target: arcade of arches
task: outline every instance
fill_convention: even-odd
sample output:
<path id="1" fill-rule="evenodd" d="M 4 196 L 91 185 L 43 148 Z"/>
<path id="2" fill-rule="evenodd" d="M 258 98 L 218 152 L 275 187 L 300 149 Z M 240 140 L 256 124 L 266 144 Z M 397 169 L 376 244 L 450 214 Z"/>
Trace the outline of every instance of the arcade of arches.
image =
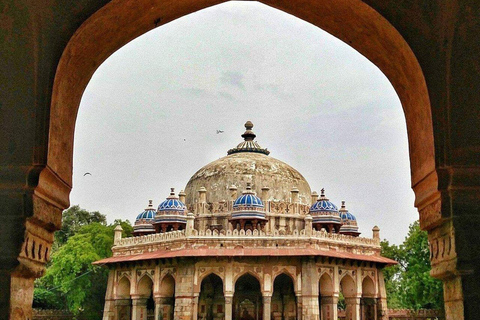
<path id="1" fill-rule="evenodd" d="M 391 82 L 400 98 L 405 114 L 408 134 L 412 184 L 416 197 L 415 205 L 419 210 L 421 225 L 429 234 L 433 275 L 444 282 L 446 319 L 476 319 L 480 313 L 480 238 L 475 236 L 480 228 L 480 67 L 479 54 L 480 14 L 477 1 L 471 0 L 429 1 L 367 0 L 300 0 L 296 1 L 266 0 L 262 2 L 318 26 L 349 44 L 380 68 Z M 72 184 L 73 138 L 77 111 L 82 94 L 95 69 L 112 53 L 126 43 L 151 29 L 193 12 L 223 2 L 219 0 L 181 0 L 173 2 L 150 0 L 80 0 L 69 3 L 3 0 L 0 4 L 0 83 L 0 117 L 3 134 L 0 138 L 0 196 L 2 223 L 0 238 L 2 244 L 0 288 L 0 315 L 9 314 L 11 319 L 30 319 L 34 279 L 43 274 L 53 240 L 53 232 L 60 228 L 62 210 L 70 205 L 68 199 Z M 368 312 L 369 304 L 367 299 L 362 306 Z M 321 297 L 322 304 L 329 299 Z"/>
<path id="2" fill-rule="evenodd" d="M 367 320 L 386 319 L 384 311 L 386 297 L 381 271 L 373 264 L 320 258 L 292 259 L 279 259 L 275 265 L 266 258 L 242 258 L 227 262 L 230 258 L 203 258 L 201 259 L 173 259 L 169 261 L 128 263 L 110 269 L 109 279 L 103 319 L 138 320 L 142 319 L 163 320 L 183 319 L 206 320 L 286 320 L 313 319 L 334 320 L 338 319 L 338 304 L 340 295 L 344 297 L 346 320 Z"/>

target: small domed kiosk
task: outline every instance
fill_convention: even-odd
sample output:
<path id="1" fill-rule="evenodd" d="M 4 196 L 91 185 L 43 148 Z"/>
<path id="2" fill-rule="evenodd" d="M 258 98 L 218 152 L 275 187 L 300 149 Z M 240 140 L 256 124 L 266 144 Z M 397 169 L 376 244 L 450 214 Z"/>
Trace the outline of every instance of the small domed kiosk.
<path id="1" fill-rule="evenodd" d="M 186 206 L 175 194 L 174 188 L 171 188 L 171 192 L 169 196 L 158 206 L 157 212 L 155 218 L 155 227 L 158 233 L 159 232 L 176 231 L 185 229 L 186 221 Z"/>

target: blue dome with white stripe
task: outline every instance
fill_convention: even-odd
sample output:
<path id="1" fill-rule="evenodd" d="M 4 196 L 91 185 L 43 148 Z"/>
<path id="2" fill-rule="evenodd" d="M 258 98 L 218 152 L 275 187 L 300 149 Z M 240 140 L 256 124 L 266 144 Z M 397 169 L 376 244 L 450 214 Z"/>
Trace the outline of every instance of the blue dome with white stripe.
<path id="1" fill-rule="evenodd" d="M 341 219 L 347 221 L 345 220 L 356 221 L 356 217 L 354 215 L 347 211 L 348 212 L 341 212 L 340 215 Z"/>
<path id="2" fill-rule="evenodd" d="M 152 221 L 154 220 L 156 212 L 152 204 L 152 200 L 149 200 L 149 206 L 141 213 L 137 215 L 136 220 L 137 221 L 141 220 Z"/>
<path id="3" fill-rule="evenodd" d="M 320 198 L 310 207 L 310 213 L 317 213 L 324 212 L 329 213 L 327 212 L 332 212 L 339 213 L 338 209 L 336 205 L 329 201 L 329 199 L 325 197 L 324 193 L 324 189 L 322 189 Z"/>
<path id="4" fill-rule="evenodd" d="M 236 199 L 233 205 L 233 208 L 246 207 L 251 207 L 264 208 L 264 205 L 260 198 L 256 196 L 256 195 L 252 193 L 247 193 L 249 194 L 244 194 Z"/>
<path id="5" fill-rule="evenodd" d="M 342 223 L 345 222 L 352 221 L 356 221 L 356 217 L 346 209 L 345 201 L 342 201 L 341 209 L 339 210 L 340 216 L 341 220 L 342 218 Z"/>
<path id="6" fill-rule="evenodd" d="M 174 192 L 174 188 L 171 188 L 171 192 L 169 197 L 158 206 L 158 211 L 161 212 L 170 212 L 174 211 L 177 212 L 181 212 L 183 213 L 186 209 L 186 205 L 176 197 Z"/>

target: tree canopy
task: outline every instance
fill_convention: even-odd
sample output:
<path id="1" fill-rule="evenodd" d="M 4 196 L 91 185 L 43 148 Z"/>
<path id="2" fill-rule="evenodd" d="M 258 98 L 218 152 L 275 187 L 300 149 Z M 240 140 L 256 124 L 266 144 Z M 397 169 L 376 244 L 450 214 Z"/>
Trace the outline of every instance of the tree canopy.
<path id="1" fill-rule="evenodd" d="M 394 308 L 419 309 L 443 309 L 443 291 L 442 282 L 430 276 L 430 272 L 431 268 L 430 263 L 427 232 L 421 230 L 418 221 L 410 225 L 408 234 L 404 241 L 400 246 L 392 245 L 386 240 L 381 242 L 383 256 L 396 260 L 400 264 L 383 269 L 384 273 L 389 307 Z"/>
<path id="2" fill-rule="evenodd" d="M 89 212 L 77 206 L 73 206 L 64 212 L 62 221 L 63 225 L 55 239 L 56 243 L 44 277 L 37 280 L 34 295 L 34 307 L 49 309 L 68 309 L 75 314 L 86 319 L 98 318 L 103 307 L 108 275 L 108 270 L 104 267 L 92 265 L 92 262 L 111 256 L 114 234 L 114 229 L 117 224 L 122 225 L 124 236 L 130 236 L 133 229 L 129 221 L 116 220 L 113 224 L 107 225 L 105 216 L 98 212 Z"/>

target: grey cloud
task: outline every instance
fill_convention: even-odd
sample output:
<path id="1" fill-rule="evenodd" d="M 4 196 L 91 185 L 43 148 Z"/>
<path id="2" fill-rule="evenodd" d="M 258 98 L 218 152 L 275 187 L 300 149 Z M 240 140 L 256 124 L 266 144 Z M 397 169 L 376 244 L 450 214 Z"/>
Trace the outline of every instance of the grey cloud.
<path id="1" fill-rule="evenodd" d="M 221 82 L 232 86 L 237 87 L 243 90 L 245 87 L 243 81 L 244 75 L 239 72 L 230 71 L 226 72 L 223 72 L 221 78 L 220 77 Z"/>

